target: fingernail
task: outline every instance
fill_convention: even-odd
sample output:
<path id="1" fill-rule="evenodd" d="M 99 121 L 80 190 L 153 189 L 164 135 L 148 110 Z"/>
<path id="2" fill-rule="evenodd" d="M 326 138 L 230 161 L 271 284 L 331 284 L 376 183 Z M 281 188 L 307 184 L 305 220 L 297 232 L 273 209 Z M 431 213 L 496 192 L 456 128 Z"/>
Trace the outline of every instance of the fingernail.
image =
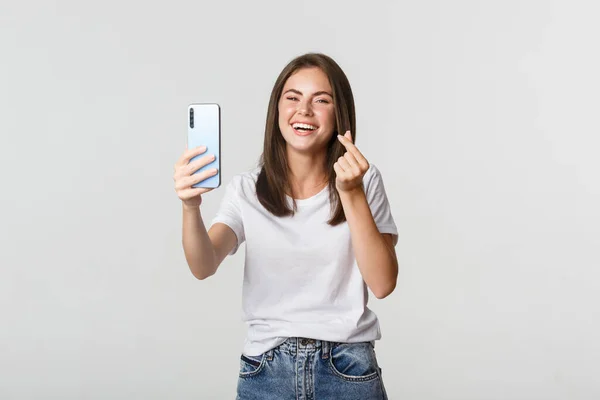
<path id="1" fill-rule="evenodd" d="M 199 149 L 199 151 L 206 151 L 207 147 L 206 149 L 206 146 L 200 146 Z"/>

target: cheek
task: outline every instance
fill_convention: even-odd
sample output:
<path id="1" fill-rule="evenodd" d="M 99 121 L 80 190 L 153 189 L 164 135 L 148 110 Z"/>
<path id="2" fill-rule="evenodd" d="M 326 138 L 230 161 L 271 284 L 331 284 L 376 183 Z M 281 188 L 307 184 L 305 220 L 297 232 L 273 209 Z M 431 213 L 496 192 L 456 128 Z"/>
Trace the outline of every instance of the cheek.
<path id="1" fill-rule="evenodd" d="M 279 107 L 278 110 L 278 121 L 279 129 L 283 132 L 285 128 L 289 125 L 289 120 L 293 114 L 291 114 L 289 110 L 284 107 Z"/>
<path id="2" fill-rule="evenodd" d="M 281 121 L 285 115 L 285 108 L 280 105 L 278 105 L 278 117 L 279 121 Z"/>
<path id="3" fill-rule="evenodd" d="M 279 104 L 281 105 L 278 106 L 278 110 L 280 121 L 283 117 L 283 119 L 288 119 L 294 114 L 295 110 L 291 107 L 284 105 Z"/>
<path id="4" fill-rule="evenodd" d="M 318 117 L 321 122 L 322 125 L 328 125 L 332 128 L 335 124 L 335 117 L 334 110 L 332 109 L 323 109 L 319 111 Z"/>

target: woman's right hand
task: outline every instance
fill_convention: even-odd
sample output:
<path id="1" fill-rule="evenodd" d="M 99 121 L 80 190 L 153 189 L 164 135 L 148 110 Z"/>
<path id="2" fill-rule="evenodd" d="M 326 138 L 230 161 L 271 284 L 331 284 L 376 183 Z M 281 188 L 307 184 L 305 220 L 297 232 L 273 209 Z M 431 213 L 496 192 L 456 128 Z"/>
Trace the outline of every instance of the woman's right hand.
<path id="1" fill-rule="evenodd" d="M 175 189 L 178 196 L 186 207 L 196 207 L 200 206 L 202 199 L 201 195 L 214 189 L 212 188 L 194 188 L 193 185 L 213 176 L 218 172 L 216 168 L 205 170 L 196 174 L 194 172 L 215 160 L 214 155 L 210 154 L 197 159 L 190 163 L 190 160 L 194 157 L 205 152 L 207 147 L 202 146 L 191 149 L 187 149 L 176 163 L 174 167 L 174 173 Z"/>

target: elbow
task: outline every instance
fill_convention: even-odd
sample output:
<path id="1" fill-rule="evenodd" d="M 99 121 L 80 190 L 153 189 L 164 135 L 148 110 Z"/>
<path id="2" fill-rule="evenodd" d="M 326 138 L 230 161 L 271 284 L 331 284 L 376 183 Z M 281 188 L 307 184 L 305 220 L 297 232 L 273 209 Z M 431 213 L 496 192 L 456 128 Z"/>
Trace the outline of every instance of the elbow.
<path id="1" fill-rule="evenodd" d="M 211 270 L 213 271 L 208 271 L 204 269 L 200 268 L 191 268 L 190 266 L 190 271 L 195 278 L 199 280 L 204 280 L 210 277 L 216 273 L 215 269 Z"/>
<path id="2" fill-rule="evenodd" d="M 210 268 L 203 267 L 205 268 L 199 268 L 192 270 L 191 271 L 194 276 L 195 277 L 199 280 L 204 280 L 212 276 L 216 273 L 217 268 L 215 267 Z"/>
<path id="3" fill-rule="evenodd" d="M 214 273 L 208 274 L 201 274 L 193 273 L 193 275 L 196 279 L 200 280 L 204 280 L 214 275 Z"/>
<path id="4" fill-rule="evenodd" d="M 193 260 L 188 260 L 188 266 L 190 271 L 195 278 L 199 280 L 204 280 L 210 277 L 215 274 L 218 266 L 211 266 L 209 263 L 207 266 L 206 260 L 204 263 L 196 262 L 191 261 Z"/>
<path id="5" fill-rule="evenodd" d="M 376 298 L 381 300 L 382 299 L 386 298 L 388 296 L 392 293 L 394 289 L 392 288 L 393 289 L 388 289 L 380 291 L 377 291 L 373 292 Z"/>
<path id="6" fill-rule="evenodd" d="M 394 280 L 391 284 L 377 288 L 377 290 L 373 290 L 373 293 L 377 299 L 383 299 L 390 295 L 395 289 L 396 285 L 397 284 Z"/>
<path id="7" fill-rule="evenodd" d="M 205 275 L 193 274 L 193 275 L 196 279 L 201 280 L 201 281 L 206 279 L 207 278 L 211 276 L 209 275 Z"/>
<path id="8" fill-rule="evenodd" d="M 376 298 L 383 299 L 390 295 L 395 289 L 397 284 L 397 271 L 395 274 L 384 282 L 382 282 L 377 286 L 372 288 L 372 291 Z"/>

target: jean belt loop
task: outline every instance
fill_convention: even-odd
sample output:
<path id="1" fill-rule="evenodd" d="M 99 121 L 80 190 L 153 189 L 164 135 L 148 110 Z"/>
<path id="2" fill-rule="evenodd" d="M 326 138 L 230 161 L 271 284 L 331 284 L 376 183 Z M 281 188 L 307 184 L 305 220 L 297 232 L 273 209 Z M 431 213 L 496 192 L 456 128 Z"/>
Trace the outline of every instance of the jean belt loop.
<path id="1" fill-rule="evenodd" d="M 330 349 L 330 342 L 328 341 L 323 340 L 322 342 L 321 340 L 322 348 L 322 359 L 326 359 L 329 357 Z"/>

